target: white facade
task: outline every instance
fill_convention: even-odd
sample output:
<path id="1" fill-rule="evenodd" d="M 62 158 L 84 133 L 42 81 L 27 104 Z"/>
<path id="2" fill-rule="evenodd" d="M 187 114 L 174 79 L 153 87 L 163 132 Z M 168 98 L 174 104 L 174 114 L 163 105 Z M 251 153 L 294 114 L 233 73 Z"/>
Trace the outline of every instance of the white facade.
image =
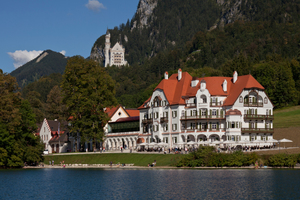
<path id="1" fill-rule="evenodd" d="M 189 142 L 195 142 L 200 143 L 206 141 L 210 142 L 231 140 L 234 144 L 253 145 L 252 140 L 260 141 L 259 146 L 270 145 L 267 141 L 273 139 L 273 106 L 264 89 L 251 75 L 240 76 L 235 72 L 232 78 L 228 77 L 217 77 L 193 78 L 188 74 L 183 74 L 179 69 L 178 74 L 174 74 L 169 78 L 165 73 L 165 78 L 154 91 L 150 99 L 145 102 L 140 108 L 140 133 L 139 138 L 143 138 L 144 142 L 163 142 L 168 143 L 170 147 L 181 146 Z M 186 83 L 179 83 L 182 81 Z"/>
<path id="2" fill-rule="evenodd" d="M 127 61 L 125 59 L 125 48 L 118 42 L 111 48 L 110 38 L 110 34 L 107 30 L 107 33 L 105 37 L 105 50 L 104 48 L 105 54 L 105 67 L 114 65 L 119 66 L 126 65 L 127 63 Z"/>
<path id="3" fill-rule="evenodd" d="M 58 153 L 67 152 L 68 148 L 68 143 L 62 142 L 59 141 L 63 138 L 60 138 L 60 136 L 64 134 L 60 130 L 60 122 L 56 120 L 52 121 L 52 120 L 49 121 L 45 118 L 42 123 L 41 125 L 39 134 L 42 141 L 44 145 L 44 149 L 47 150 L 48 150 L 49 153 L 54 153 L 54 152 Z"/>

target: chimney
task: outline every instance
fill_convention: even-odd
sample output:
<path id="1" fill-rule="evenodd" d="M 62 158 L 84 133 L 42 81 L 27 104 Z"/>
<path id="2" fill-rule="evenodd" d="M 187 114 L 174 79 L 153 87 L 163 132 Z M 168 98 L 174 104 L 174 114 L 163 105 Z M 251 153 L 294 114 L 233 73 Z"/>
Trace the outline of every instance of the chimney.
<path id="1" fill-rule="evenodd" d="M 238 77 L 238 73 L 235 71 L 234 70 L 233 77 L 233 83 L 235 83 L 237 81 Z"/>
<path id="2" fill-rule="evenodd" d="M 182 71 L 179 67 L 178 74 L 178 81 L 180 81 L 182 77 Z"/>
<path id="3" fill-rule="evenodd" d="M 223 91 L 226 92 L 227 92 L 227 83 L 226 79 L 224 79 L 223 86 Z"/>
<path id="4" fill-rule="evenodd" d="M 168 74 L 167 70 L 164 74 L 164 77 L 167 81 L 168 79 Z"/>

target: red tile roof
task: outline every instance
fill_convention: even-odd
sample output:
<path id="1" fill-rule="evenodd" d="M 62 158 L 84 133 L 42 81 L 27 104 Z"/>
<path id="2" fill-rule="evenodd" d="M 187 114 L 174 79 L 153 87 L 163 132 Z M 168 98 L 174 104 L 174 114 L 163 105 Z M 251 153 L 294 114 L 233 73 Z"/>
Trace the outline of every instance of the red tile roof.
<path id="1" fill-rule="evenodd" d="M 129 115 L 131 117 L 139 116 L 140 112 L 139 110 L 135 109 L 125 109 L 126 111 Z"/>
<path id="2" fill-rule="evenodd" d="M 107 113 L 110 118 L 113 116 L 113 115 L 118 109 L 121 105 L 120 105 L 116 107 L 110 107 L 112 108 L 107 107 L 105 111 L 105 113 Z"/>
<path id="3" fill-rule="evenodd" d="M 259 89 L 264 90 L 264 87 L 251 75 L 238 76 L 236 83 L 233 83 L 233 77 L 211 77 L 195 78 L 193 79 L 191 75 L 186 72 L 182 72 L 182 77 L 180 81 L 178 81 L 178 74 L 174 74 L 168 79 L 163 79 L 159 84 L 154 90 L 154 91 L 158 89 L 163 90 L 164 93 L 170 105 L 181 105 L 185 104 L 184 96 L 194 97 L 200 88 L 200 84 L 203 79 L 206 83 L 206 88 L 212 96 L 225 96 L 227 97 L 222 105 L 228 106 L 233 105 L 236 100 L 240 94 L 244 89 L 255 88 Z M 199 80 L 198 84 L 194 87 L 191 87 L 191 80 Z M 223 92 L 223 83 L 225 79 L 227 82 L 227 92 Z M 150 97 L 143 105 L 137 109 L 143 109 L 145 104 L 150 101 Z"/>

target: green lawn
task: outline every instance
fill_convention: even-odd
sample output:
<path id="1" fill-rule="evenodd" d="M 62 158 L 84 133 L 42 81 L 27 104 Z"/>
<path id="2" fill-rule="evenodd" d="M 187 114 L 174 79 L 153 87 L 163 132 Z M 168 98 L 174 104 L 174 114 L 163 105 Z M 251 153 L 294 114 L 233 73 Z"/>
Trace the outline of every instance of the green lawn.
<path id="1" fill-rule="evenodd" d="M 293 106 L 295 107 L 283 108 L 285 109 L 275 110 L 274 113 L 274 127 L 277 128 L 297 127 L 300 127 L 300 106 Z"/>
<path id="2" fill-rule="evenodd" d="M 153 154 L 121 153 L 105 153 L 101 154 L 97 153 L 98 154 L 81 154 L 73 155 L 75 154 L 65 155 L 53 155 L 45 156 L 44 164 L 49 164 L 49 161 L 55 160 L 55 164 L 59 164 L 62 160 L 67 164 L 109 164 L 111 160 L 115 164 L 119 162 L 122 163 L 129 164 L 134 163 L 135 166 L 146 166 L 151 163 L 156 160 L 158 166 L 172 166 L 179 160 L 182 155 L 176 154 Z"/>

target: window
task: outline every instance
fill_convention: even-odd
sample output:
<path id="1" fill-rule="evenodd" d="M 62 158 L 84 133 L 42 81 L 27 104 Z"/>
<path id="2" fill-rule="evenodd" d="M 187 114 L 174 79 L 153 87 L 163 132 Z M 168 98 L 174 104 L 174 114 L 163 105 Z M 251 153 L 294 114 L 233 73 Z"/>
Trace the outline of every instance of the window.
<path id="1" fill-rule="evenodd" d="M 243 103 L 243 97 L 241 95 L 239 98 L 239 103 Z"/>
<path id="2" fill-rule="evenodd" d="M 255 127 L 255 123 L 254 122 L 250 122 L 250 128 L 254 129 Z"/>
<path id="3" fill-rule="evenodd" d="M 152 119 L 152 113 L 150 113 L 150 119 Z"/>
<path id="4" fill-rule="evenodd" d="M 154 116 L 156 120 L 158 117 L 158 112 L 153 113 L 156 114 Z"/>
<path id="5" fill-rule="evenodd" d="M 172 111 L 172 115 L 174 119 L 175 118 L 177 117 L 177 111 Z"/>
<path id="6" fill-rule="evenodd" d="M 229 128 L 235 128 L 235 122 L 231 122 L 231 127 Z"/>
<path id="7" fill-rule="evenodd" d="M 214 109 L 212 111 L 212 116 L 216 116 L 217 115 L 217 111 L 218 110 Z"/>
<path id="8" fill-rule="evenodd" d="M 269 111 L 270 110 L 266 109 L 266 115 L 269 115 Z"/>
<path id="9" fill-rule="evenodd" d="M 182 123 L 182 127 L 181 125 L 183 131 L 184 129 L 185 131 L 185 123 Z"/>
<path id="10" fill-rule="evenodd" d="M 216 102 L 216 98 L 214 96 L 212 99 L 213 104 L 214 103 Z"/>
<path id="11" fill-rule="evenodd" d="M 267 104 L 268 102 L 268 100 L 266 96 L 264 99 L 264 104 Z"/>
<path id="12" fill-rule="evenodd" d="M 168 124 L 166 124 L 164 128 L 165 131 L 168 131 Z"/>
<path id="13" fill-rule="evenodd" d="M 186 111 L 182 110 L 182 114 L 180 114 L 184 117 L 185 116 L 185 112 Z"/>
<path id="14" fill-rule="evenodd" d="M 195 123 L 191 123 L 191 129 L 194 130 L 195 128 Z"/>
<path id="15" fill-rule="evenodd" d="M 177 129 L 177 124 L 173 124 L 172 127 L 173 131 L 176 131 Z"/>
<path id="16" fill-rule="evenodd" d="M 215 123 L 212 124 L 212 129 L 217 129 L 217 124 Z"/>
<path id="17" fill-rule="evenodd" d="M 206 130 L 207 128 L 206 124 L 201 124 L 201 126 L 202 130 Z"/>
<path id="18" fill-rule="evenodd" d="M 201 110 L 201 114 L 202 116 L 206 116 L 206 109 L 202 109 L 204 110 Z"/>
<path id="19" fill-rule="evenodd" d="M 163 140 L 164 143 L 168 143 L 168 137 L 164 137 Z"/>
<path id="20" fill-rule="evenodd" d="M 173 137 L 172 140 L 173 138 L 173 143 L 175 143 L 176 145 L 177 141 L 177 137 Z"/>
<path id="21" fill-rule="evenodd" d="M 207 99 L 205 95 L 201 95 L 200 99 L 201 97 L 201 103 L 207 103 Z"/>
<path id="22" fill-rule="evenodd" d="M 46 132 L 46 128 L 44 126 L 44 132 Z"/>
<path id="23" fill-rule="evenodd" d="M 197 115 L 196 110 L 193 110 L 193 116 L 196 116 Z"/>

